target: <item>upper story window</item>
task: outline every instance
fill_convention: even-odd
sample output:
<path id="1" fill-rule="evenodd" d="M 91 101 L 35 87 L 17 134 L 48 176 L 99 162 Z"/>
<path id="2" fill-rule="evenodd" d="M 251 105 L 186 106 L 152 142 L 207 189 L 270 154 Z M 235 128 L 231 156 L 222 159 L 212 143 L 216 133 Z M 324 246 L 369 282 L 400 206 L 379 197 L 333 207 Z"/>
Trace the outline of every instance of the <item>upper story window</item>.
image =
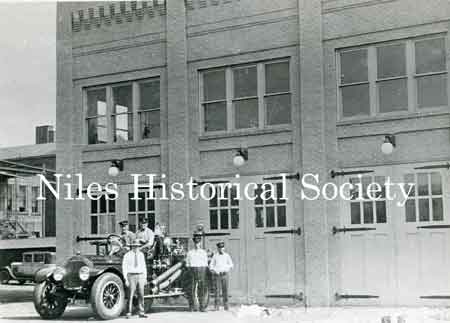
<path id="1" fill-rule="evenodd" d="M 216 132 L 227 132 L 236 130 L 262 128 L 279 125 L 291 124 L 291 97 L 289 67 L 289 61 L 276 61 L 210 70 L 202 72 L 201 99 L 202 128 L 205 133 Z"/>
<path id="2" fill-rule="evenodd" d="M 340 77 L 339 78 L 339 103 L 341 119 L 360 117 L 368 117 L 383 114 L 391 114 L 418 111 L 434 108 L 444 108 L 448 107 L 447 87 L 446 44 L 443 36 L 430 38 L 407 40 L 340 51 L 338 56 Z"/>
<path id="3" fill-rule="evenodd" d="M 158 78 L 148 80 L 117 84 L 108 85 L 106 86 L 86 89 L 86 114 L 87 140 L 88 144 L 94 144 L 124 142 L 132 142 L 150 138 L 159 138 L 160 134 L 160 82 Z"/>

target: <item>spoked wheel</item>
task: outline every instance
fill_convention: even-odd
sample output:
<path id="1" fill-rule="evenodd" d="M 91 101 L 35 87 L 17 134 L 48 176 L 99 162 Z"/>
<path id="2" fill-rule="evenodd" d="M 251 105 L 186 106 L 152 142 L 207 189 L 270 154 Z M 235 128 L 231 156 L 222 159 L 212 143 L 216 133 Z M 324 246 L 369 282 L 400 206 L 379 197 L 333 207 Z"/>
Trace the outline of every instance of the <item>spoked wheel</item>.
<path id="1" fill-rule="evenodd" d="M 67 298 L 61 295 L 56 292 L 56 286 L 52 283 L 48 281 L 43 282 L 35 285 L 34 292 L 33 302 L 36 310 L 42 318 L 47 319 L 55 319 L 61 317 L 64 312 L 67 305 Z"/>
<path id="2" fill-rule="evenodd" d="M 124 307 L 125 301 L 125 293 L 122 281 L 118 276 L 112 273 L 105 273 L 96 280 L 91 291 L 91 298 L 90 298 L 93 309 L 97 316 L 102 319 L 112 319 L 118 317 L 121 313 Z"/>

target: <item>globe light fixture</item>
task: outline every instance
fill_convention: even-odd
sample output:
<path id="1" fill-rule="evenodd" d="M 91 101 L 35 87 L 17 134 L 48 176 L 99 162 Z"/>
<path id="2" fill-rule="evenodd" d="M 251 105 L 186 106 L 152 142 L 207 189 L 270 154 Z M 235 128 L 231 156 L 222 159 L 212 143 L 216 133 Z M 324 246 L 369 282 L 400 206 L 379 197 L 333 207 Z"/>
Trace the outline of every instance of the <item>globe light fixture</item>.
<path id="1" fill-rule="evenodd" d="M 121 171 L 123 171 L 123 160 L 114 160 L 110 162 L 112 163 L 111 164 L 108 170 L 108 175 L 112 177 L 116 177 L 119 173 Z"/>
<path id="2" fill-rule="evenodd" d="M 395 136 L 393 135 L 386 135 L 383 143 L 381 146 L 381 150 L 383 154 L 388 155 L 392 153 L 395 147 Z"/>
<path id="3" fill-rule="evenodd" d="M 239 167 L 243 166 L 248 159 L 248 150 L 246 149 L 238 149 L 234 157 L 233 158 L 233 165 L 237 167 Z"/>

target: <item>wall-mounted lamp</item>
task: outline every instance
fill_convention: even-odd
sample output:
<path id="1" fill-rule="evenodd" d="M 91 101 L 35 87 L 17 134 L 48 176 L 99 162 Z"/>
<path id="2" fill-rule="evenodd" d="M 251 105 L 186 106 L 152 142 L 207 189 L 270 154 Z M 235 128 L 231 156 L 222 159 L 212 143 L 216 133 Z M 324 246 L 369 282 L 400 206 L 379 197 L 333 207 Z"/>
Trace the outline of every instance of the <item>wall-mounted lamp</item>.
<path id="1" fill-rule="evenodd" d="M 243 166 L 248 159 L 248 151 L 249 150 L 240 148 L 241 149 L 238 149 L 234 157 L 233 158 L 233 162 L 234 166 L 238 167 Z"/>
<path id="2" fill-rule="evenodd" d="M 108 170 L 108 175 L 114 177 L 118 175 L 121 170 L 122 172 L 124 168 L 123 164 L 123 160 L 114 160 L 110 162 L 112 163 L 111 164 Z"/>
<path id="3" fill-rule="evenodd" d="M 395 136 L 393 135 L 385 135 L 385 139 L 382 145 L 381 144 L 381 149 L 382 153 L 388 155 L 392 153 L 396 145 L 395 142 Z"/>

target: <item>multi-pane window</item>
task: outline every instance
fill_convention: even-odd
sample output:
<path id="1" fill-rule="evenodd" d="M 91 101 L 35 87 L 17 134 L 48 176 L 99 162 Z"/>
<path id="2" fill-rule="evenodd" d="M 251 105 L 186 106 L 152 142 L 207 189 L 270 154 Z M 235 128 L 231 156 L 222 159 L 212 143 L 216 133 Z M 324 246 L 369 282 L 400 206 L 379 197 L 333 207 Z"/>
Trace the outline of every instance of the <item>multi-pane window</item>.
<path id="1" fill-rule="evenodd" d="M 101 89 L 87 90 L 87 113 L 86 117 L 88 137 L 88 144 L 92 144 L 105 143 L 108 141 L 107 126 L 107 117 L 106 94 L 106 88 Z"/>
<path id="2" fill-rule="evenodd" d="M 148 82 L 143 82 L 139 84 L 139 89 L 140 99 L 138 113 L 139 113 L 140 135 L 140 139 L 155 138 L 159 138 L 160 134 L 160 84 L 159 80 L 155 80 Z"/>
<path id="3" fill-rule="evenodd" d="M 17 203 L 17 207 L 19 212 L 25 212 L 27 209 L 27 186 L 23 185 L 19 185 L 18 190 Z"/>
<path id="4" fill-rule="evenodd" d="M 432 173 L 427 173 L 405 174 L 405 184 L 412 183 L 416 184 L 412 188 L 411 192 L 405 206 L 405 222 L 421 222 L 442 221 L 444 220 L 443 199 L 443 195 L 442 178 L 440 172 L 430 172 Z"/>
<path id="5" fill-rule="evenodd" d="M 87 138 L 88 144 L 94 144 L 120 142 L 128 142 L 142 140 L 150 138 L 159 138 L 160 134 L 160 81 L 158 77 L 154 79 L 109 85 L 99 88 L 89 88 L 85 90 L 86 98 L 86 116 Z"/>
<path id="6" fill-rule="evenodd" d="M 289 66 L 289 61 L 277 61 L 210 70 L 202 72 L 201 103 L 203 122 L 202 126 L 204 132 L 229 131 L 244 129 L 260 128 L 291 123 L 291 100 Z"/>
<path id="7" fill-rule="evenodd" d="M 338 56 L 339 60 L 339 102 L 341 118 L 366 117 L 380 114 L 418 111 L 431 108 L 442 108 L 448 106 L 447 89 L 446 46 L 444 37 L 439 36 L 432 38 L 407 40 L 375 45 L 340 51 Z"/>
<path id="8" fill-rule="evenodd" d="M 31 191 L 32 195 L 31 202 L 31 209 L 32 213 L 38 213 L 39 211 L 39 203 L 38 199 L 39 193 L 39 187 L 33 186 Z"/>
<path id="9" fill-rule="evenodd" d="M 103 194 L 98 200 L 91 198 L 90 205 L 91 234 L 101 234 L 114 233 L 116 225 L 116 201 L 111 199 L 109 200 L 106 199 L 106 195 Z"/>
<path id="10" fill-rule="evenodd" d="M 132 84 L 128 85 L 113 87 L 113 105 L 112 118 L 113 140 L 115 142 L 124 142 L 133 140 L 133 111 L 132 88 Z"/>
<path id="11" fill-rule="evenodd" d="M 222 187 L 220 186 L 216 186 L 216 191 L 211 200 L 209 200 L 209 212 L 210 230 L 216 230 L 239 229 L 239 201 L 237 197 L 236 187 L 232 186 L 226 186 Z M 210 190 L 210 194 L 212 194 L 212 190 Z"/>
<path id="12" fill-rule="evenodd" d="M 284 188 L 282 183 L 274 183 L 275 191 L 274 189 L 273 194 L 269 194 L 268 191 L 270 189 L 268 184 L 258 184 L 254 192 L 255 196 L 254 204 L 255 214 L 255 228 L 280 227 L 286 227 L 287 225 L 286 209 L 287 205 L 287 200 L 283 198 L 285 195 Z"/>
<path id="13" fill-rule="evenodd" d="M 351 199 L 350 204 L 350 223 L 355 225 L 362 224 L 385 223 L 387 222 L 386 200 L 385 183 L 385 177 L 381 176 L 361 176 L 361 177 L 350 178 L 350 183 L 354 185 L 354 187 L 350 192 Z M 375 186 L 371 186 L 371 196 L 367 195 L 369 185 L 375 184 L 376 182 L 382 190 L 378 192 L 374 192 Z M 358 191 L 362 186 L 362 192 Z"/>
<path id="14" fill-rule="evenodd" d="M 148 227 L 153 230 L 155 229 L 156 207 L 155 198 L 149 198 L 149 191 L 140 191 L 138 194 L 138 200 L 134 200 L 134 193 L 128 193 L 128 215 L 129 227 L 131 231 L 136 232 L 139 224 L 143 219 L 147 219 L 148 223 Z"/>

